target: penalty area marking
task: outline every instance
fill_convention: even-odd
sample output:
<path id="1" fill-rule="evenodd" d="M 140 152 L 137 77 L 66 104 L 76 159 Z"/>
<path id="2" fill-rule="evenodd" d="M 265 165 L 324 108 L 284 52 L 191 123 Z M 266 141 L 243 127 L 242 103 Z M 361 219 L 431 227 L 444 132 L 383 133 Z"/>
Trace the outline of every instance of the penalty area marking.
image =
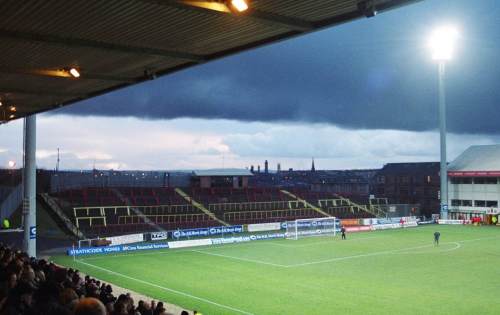
<path id="1" fill-rule="evenodd" d="M 262 242 L 262 244 L 277 246 L 291 248 L 296 248 L 307 247 L 325 244 L 336 244 L 340 241 L 337 239 L 332 239 L 332 240 L 316 242 L 305 244 L 292 245 L 288 244 L 283 244 L 276 242 Z M 371 236 L 373 237 L 368 237 L 352 238 L 345 240 L 341 241 L 344 242 L 348 242 L 366 240 L 379 238 L 382 236 Z"/>
<path id="2" fill-rule="evenodd" d="M 454 245 L 453 247 L 449 248 L 441 249 L 441 247 L 439 246 L 433 246 L 438 250 L 434 251 L 430 250 L 422 251 L 404 252 L 404 251 L 393 253 L 396 254 L 439 254 L 441 253 L 453 251 L 459 249 L 461 246 L 461 244 L 457 242 L 449 242 L 442 244 L 450 244 Z"/>
<path id="3" fill-rule="evenodd" d="M 389 254 L 397 253 L 397 252 L 409 250 L 418 249 L 434 246 L 432 243 L 427 245 L 419 246 L 399 249 L 389 250 L 369 253 L 367 254 L 362 254 L 350 256 L 339 257 L 325 260 L 302 263 L 298 264 L 288 265 L 287 268 L 294 267 L 298 267 L 311 265 L 327 263 L 345 260 L 350 259 L 359 258 Z M 462 240 L 453 242 L 442 243 L 442 244 L 453 243 L 461 243 L 477 241 L 493 239 L 498 239 L 500 236 L 493 237 L 488 237 Z"/>
<path id="4" fill-rule="evenodd" d="M 123 274 L 101 267 L 85 262 L 81 261 L 77 261 L 77 262 L 105 272 L 127 279 L 131 280 L 147 285 L 158 288 L 162 290 L 166 291 L 197 300 L 222 308 L 226 309 L 242 314 L 251 315 L 255 315 L 255 314 L 248 312 L 226 305 L 222 304 L 203 298 L 199 297 L 180 291 L 152 283 Z"/>
<path id="5" fill-rule="evenodd" d="M 263 261 L 238 257 L 220 254 L 215 253 L 207 251 L 197 250 L 192 250 L 192 252 L 194 252 L 206 255 L 221 257 L 236 260 L 242 261 L 249 262 L 277 267 L 285 268 L 289 266 L 287 265 L 277 264 Z"/>

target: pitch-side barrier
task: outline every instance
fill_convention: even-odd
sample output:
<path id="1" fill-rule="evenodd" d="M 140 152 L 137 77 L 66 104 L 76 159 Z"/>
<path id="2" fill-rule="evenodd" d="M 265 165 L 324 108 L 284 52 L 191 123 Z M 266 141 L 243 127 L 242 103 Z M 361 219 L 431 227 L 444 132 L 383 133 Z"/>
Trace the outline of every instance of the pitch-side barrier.
<path id="1" fill-rule="evenodd" d="M 106 241 L 107 246 L 72 247 L 67 249 L 67 255 L 72 256 L 79 256 L 101 254 L 114 254 L 122 252 L 133 252 L 137 251 L 170 249 L 238 243 L 280 238 L 286 238 L 286 222 L 275 222 L 273 223 L 264 223 L 223 227 L 216 227 L 197 229 L 189 229 L 160 232 L 154 232 L 116 236 L 99 239 Z M 392 220 L 370 219 L 360 219 L 359 223 L 364 223 L 364 225 L 350 226 L 345 227 L 347 232 L 354 232 L 413 227 L 417 227 L 417 220 L 413 217 L 404 217 L 402 222 L 400 218 L 392 218 Z M 88 244 L 92 244 L 92 240 L 88 240 L 82 243 Z M 344 225 L 341 219 L 340 226 Z M 241 232 L 246 234 L 240 236 Z M 192 239 L 182 239 L 184 238 L 194 238 Z"/>

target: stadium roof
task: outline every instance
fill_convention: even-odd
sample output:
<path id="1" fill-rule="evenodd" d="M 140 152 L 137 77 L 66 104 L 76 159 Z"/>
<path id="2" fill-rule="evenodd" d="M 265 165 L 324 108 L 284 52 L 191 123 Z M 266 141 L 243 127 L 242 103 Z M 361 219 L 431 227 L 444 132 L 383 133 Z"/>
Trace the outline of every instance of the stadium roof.
<path id="1" fill-rule="evenodd" d="M 235 176 L 253 176 L 253 175 L 249 170 L 243 169 L 211 169 L 209 170 L 201 170 L 193 171 L 194 176 L 205 177 L 212 176 L 210 177 L 217 176 L 228 176 L 226 177 Z"/>
<path id="2" fill-rule="evenodd" d="M 232 12 L 220 1 L 152 0 L 48 0 L 16 1 L 0 0 L 0 103 L 0 123 L 35 113 L 46 111 L 173 72 L 245 50 L 352 20 L 420 0 L 255 0 L 250 2 L 250 9 L 241 14 Z M 78 70 L 81 76 L 75 79 L 70 73 L 71 68 Z M 227 9 L 220 11 L 210 9 L 215 6 Z"/>
<path id="3" fill-rule="evenodd" d="M 391 175 L 412 174 L 416 175 L 423 172 L 435 171 L 439 173 L 439 162 L 404 162 L 400 163 L 388 163 L 384 165 L 382 169 L 378 171 L 378 175 Z"/>
<path id="4" fill-rule="evenodd" d="M 494 145 L 475 145 L 470 147 L 449 164 L 448 169 L 448 174 L 451 176 L 500 176 L 500 144 Z"/>

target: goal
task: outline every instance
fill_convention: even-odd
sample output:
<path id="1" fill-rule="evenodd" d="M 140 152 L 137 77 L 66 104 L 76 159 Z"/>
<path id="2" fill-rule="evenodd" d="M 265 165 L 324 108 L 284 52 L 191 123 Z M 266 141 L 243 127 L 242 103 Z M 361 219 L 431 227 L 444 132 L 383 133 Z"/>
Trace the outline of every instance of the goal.
<path id="1" fill-rule="evenodd" d="M 337 217 L 325 217 L 321 218 L 298 219 L 294 221 L 286 221 L 286 238 L 296 240 L 303 237 L 315 236 L 330 235 L 335 236 L 339 225 Z"/>

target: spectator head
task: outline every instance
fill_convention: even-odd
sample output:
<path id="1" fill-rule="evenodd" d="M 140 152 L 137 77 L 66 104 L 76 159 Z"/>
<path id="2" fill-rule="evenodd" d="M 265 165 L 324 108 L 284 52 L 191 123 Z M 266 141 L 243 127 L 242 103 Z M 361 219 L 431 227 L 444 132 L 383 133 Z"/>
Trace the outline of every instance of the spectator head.
<path id="1" fill-rule="evenodd" d="M 8 288 L 12 289 L 12 288 L 16 287 L 18 281 L 17 274 L 15 273 L 11 273 L 8 277 L 8 282 L 7 284 Z"/>
<path id="2" fill-rule="evenodd" d="M 77 315 L 106 315 L 106 309 L 104 305 L 97 299 L 93 298 L 85 298 L 81 300 L 80 300 L 77 305 L 76 305 L 74 314 Z"/>
<path id="3" fill-rule="evenodd" d="M 62 284 L 67 278 L 67 270 L 62 268 L 58 268 L 57 270 L 56 268 L 54 279 L 56 282 Z"/>
<path id="4" fill-rule="evenodd" d="M 13 289 L 12 294 L 14 304 L 29 306 L 31 306 L 33 301 L 33 297 L 34 289 L 30 284 L 26 283 L 20 283 Z"/>
<path id="5" fill-rule="evenodd" d="M 61 304 L 71 309 L 78 303 L 78 296 L 74 290 L 70 288 L 66 288 L 61 292 L 60 296 L 60 300 Z"/>
<path id="6" fill-rule="evenodd" d="M 32 266 L 26 265 L 28 266 L 25 266 L 21 274 L 21 278 L 20 276 L 19 281 L 20 282 L 26 283 L 30 285 L 34 288 L 36 288 L 38 287 L 38 283 L 36 280 L 35 272 L 34 271 L 31 267 Z"/>
<path id="7" fill-rule="evenodd" d="M 184 309 L 181 313 L 181 315 L 189 315 L 189 313 L 185 310 Z"/>
<path id="8" fill-rule="evenodd" d="M 121 301 L 119 301 L 114 304 L 114 312 L 113 314 L 119 315 L 123 315 L 128 314 L 127 307 L 125 303 Z"/>
<path id="9" fill-rule="evenodd" d="M 113 314 L 114 312 L 114 303 L 112 302 L 110 302 L 105 305 L 108 315 L 109 314 Z"/>

